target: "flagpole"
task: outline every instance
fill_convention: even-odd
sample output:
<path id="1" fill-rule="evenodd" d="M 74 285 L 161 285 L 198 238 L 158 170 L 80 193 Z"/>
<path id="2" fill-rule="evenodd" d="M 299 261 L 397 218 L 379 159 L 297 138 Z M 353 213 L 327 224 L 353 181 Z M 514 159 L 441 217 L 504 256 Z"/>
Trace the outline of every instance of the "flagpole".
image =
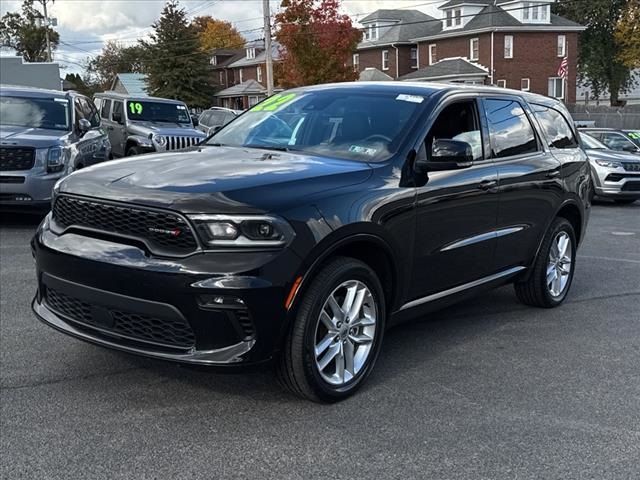
<path id="1" fill-rule="evenodd" d="M 565 43 L 566 41 L 565 50 L 565 56 L 567 61 L 565 73 L 565 80 L 564 78 L 565 86 L 565 90 L 564 101 L 565 105 L 568 105 L 568 91 L 569 69 L 569 42 L 567 37 L 565 37 Z"/>

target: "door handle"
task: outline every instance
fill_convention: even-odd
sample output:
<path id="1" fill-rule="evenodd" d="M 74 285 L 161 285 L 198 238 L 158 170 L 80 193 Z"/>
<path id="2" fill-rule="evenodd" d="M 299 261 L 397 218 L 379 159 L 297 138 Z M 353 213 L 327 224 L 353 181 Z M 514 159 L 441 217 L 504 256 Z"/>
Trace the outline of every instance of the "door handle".
<path id="1" fill-rule="evenodd" d="M 497 180 L 484 180 L 479 183 L 478 188 L 482 190 L 489 190 L 497 186 L 498 184 Z"/>
<path id="2" fill-rule="evenodd" d="M 560 171 L 561 170 L 557 169 L 549 172 L 547 172 L 546 177 L 549 178 L 554 178 L 559 176 L 560 175 Z"/>

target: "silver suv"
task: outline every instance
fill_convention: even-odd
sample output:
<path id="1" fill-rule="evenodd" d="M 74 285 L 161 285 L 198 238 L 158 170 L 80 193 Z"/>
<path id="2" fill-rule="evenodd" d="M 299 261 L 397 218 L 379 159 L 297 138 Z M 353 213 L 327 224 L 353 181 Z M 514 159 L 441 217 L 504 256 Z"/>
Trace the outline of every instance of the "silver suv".
<path id="1" fill-rule="evenodd" d="M 199 123 L 197 127 L 198 129 L 208 135 L 215 133 L 242 113 L 242 111 L 229 109 L 221 107 L 211 107 L 210 109 L 203 111 L 199 118 Z"/>
<path id="2" fill-rule="evenodd" d="M 179 101 L 146 96 L 136 97 L 109 91 L 95 95 L 94 100 L 107 131 L 112 145 L 112 153 L 114 157 L 131 156 L 155 151 L 160 152 L 185 149 L 195 145 L 205 138 L 205 134 L 195 129 L 190 115 L 186 105 Z"/>
<path id="3" fill-rule="evenodd" d="M 53 185 L 61 178 L 74 170 L 102 162 L 110 157 L 111 146 L 105 132 L 102 128 L 97 110 L 90 99 L 75 92 L 70 92 L 0 85 L 0 206 L 4 209 L 29 208 L 49 208 Z"/>

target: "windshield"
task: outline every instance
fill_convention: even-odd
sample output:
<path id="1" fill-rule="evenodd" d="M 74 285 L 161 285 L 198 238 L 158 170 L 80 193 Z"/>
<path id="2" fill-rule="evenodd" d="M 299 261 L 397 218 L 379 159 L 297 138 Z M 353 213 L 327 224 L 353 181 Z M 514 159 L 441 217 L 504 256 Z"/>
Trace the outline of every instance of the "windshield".
<path id="1" fill-rule="evenodd" d="M 307 153 L 346 159 L 370 162 L 383 161 L 397 151 L 414 118 L 417 111 L 424 100 L 422 96 L 377 92 L 365 92 L 342 89 L 327 89 L 310 91 L 291 91 L 278 94 L 257 105 L 214 135 L 207 143 L 211 145 L 224 145 L 300 151 Z"/>
<path id="2" fill-rule="evenodd" d="M 627 137 L 635 144 L 639 147 L 640 147 L 640 131 L 632 130 L 626 132 Z"/>
<path id="3" fill-rule="evenodd" d="M 137 101 L 127 101 L 127 115 L 129 120 L 136 121 L 162 122 L 173 123 L 190 123 L 191 119 L 187 109 L 184 104 L 167 103 L 161 102 Z"/>
<path id="4" fill-rule="evenodd" d="M 586 148 L 591 149 L 608 149 L 605 145 L 593 137 L 589 135 L 584 133 L 580 133 L 580 136 L 581 140 L 586 147 Z"/>
<path id="5" fill-rule="evenodd" d="M 0 125 L 7 125 L 32 128 L 52 129 L 68 131 L 70 128 L 68 101 L 66 98 L 48 98 L 28 97 L 6 96 L 0 96 Z"/>

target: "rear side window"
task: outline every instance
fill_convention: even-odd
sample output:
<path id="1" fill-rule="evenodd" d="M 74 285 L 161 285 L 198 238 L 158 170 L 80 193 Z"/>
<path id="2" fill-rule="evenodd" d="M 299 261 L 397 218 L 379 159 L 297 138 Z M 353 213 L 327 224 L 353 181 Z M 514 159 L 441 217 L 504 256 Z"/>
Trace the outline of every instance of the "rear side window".
<path id="1" fill-rule="evenodd" d="M 105 99 L 102 104 L 101 111 L 101 117 L 105 119 L 109 119 L 109 115 L 111 108 L 112 101 L 107 99 Z"/>
<path id="2" fill-rule="evenodd" d="M 123 102 L 119 101 L 115 101 L 113 102 L 112 119 L 113 121 L 113 118 L 114 114 L 118 113 L 120 114 L 122 119 L 124 120 L 123 109 Z"/>
<path id="3" fill-rule="evenodd" d="M 605 132 L 601 134 L 601 140 L 605 145 L 611 149 L 616 150 L 625 150 L 629 149 L 632 150 L 634 146 L 633 142 L 621 134 L 613 132 Z"/>
<path id="4" fill-rule="evenodd" d="M 213 111 L 215 112 L 211 112 L 211 117 L 210 122 L 209 120 L 210 125 L 217 126 L 222 125 L 226 122 L 224 120 L 225 116 L 225 112 L 217 111 Z"/>
<path id="5" fill-rule="evenodd" d="M 538 147 L 534 130 L 520 103 L 514 100 L 500 99 L 490 99 L 484 101 L 491 139 L 492 157 L 500 158 L 536 152 Z"/>
<path id="6" fill-rule="evenodd" d="M 204 112 L 201 116 L 199 120 L 199 123 L 205 126 L 208 126 L 209 124 L 210 116 L 211 116 L 210 112 Z"/>
<path id="7" fill-rule="evenodd" d="M 551 147 L 560 149 L 577 148 L 578 144 L 570 125 L 565 116 L 555 109 L 546 106 L 535 104 L 531 104 L 535 115 L 541 125 L 545 135 Z"/>

